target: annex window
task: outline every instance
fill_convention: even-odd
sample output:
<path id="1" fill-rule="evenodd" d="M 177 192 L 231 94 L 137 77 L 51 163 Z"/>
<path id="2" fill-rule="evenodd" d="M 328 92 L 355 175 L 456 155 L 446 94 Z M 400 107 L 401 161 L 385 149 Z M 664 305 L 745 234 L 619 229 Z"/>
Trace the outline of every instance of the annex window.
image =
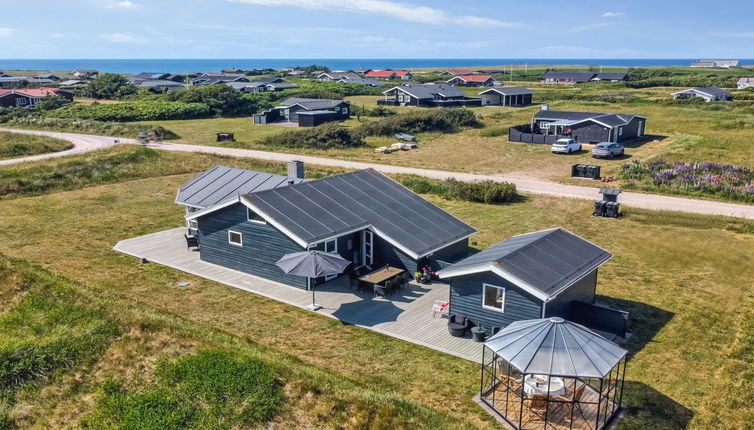
<path id="1" fill-rule="evenodd" d="M 343 115 L 349 114 L 348 113 L 348 109 L 347 107 L 343 107 L 342 110 Z"/>
<path id="2" fill-rule="evenodd" d="M 623 128 L 621 127 L 619 127 L 618 130 L 618 135 L 621 136 L 622 136 L 623 132 Z"/>
<path id="3" fill-rule="evenodd" d="M 266 221 L 257 213 L 251 209 L 247 207 L 247 219 L 248 221 L 262 224 L 266 224 Z"/>
<path id="4" fill-rule="evenodd" d="M 195 219 L 191 219 L 193 220 L 189 220 L 188 224 L 188 228 L 192 230 L 198 230 L 198 221 Z"/>
<path id="5" fill-rule="evenodd" d="M 242 233 L 234 231 L 228 231 L 228 240 L 231 245 L 240 246 L 242 246 Z"/>
<path id="6" fill-rule="evenodd" d="M 505 288 L 492 285 L 488 284 L 483 284 L 483 301 L 482 306 L 485 308 L 495 310 L 500 312 L 504 312 L 505 300 Z"/>

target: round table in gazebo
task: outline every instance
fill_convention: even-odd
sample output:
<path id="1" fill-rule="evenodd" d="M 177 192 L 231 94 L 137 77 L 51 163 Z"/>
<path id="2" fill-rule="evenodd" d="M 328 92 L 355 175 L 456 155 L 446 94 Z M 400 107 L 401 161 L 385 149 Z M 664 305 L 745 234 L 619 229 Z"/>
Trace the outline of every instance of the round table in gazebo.
<path id="1" fill-rule="evenodd" d="M 585 327 L 557 317 L 513 322 L 484 343 L 480 399 L 515 429 L 583 429 L 596 430 L 606 427 L 621 408 L 627 351 L 617 345 Z"/>

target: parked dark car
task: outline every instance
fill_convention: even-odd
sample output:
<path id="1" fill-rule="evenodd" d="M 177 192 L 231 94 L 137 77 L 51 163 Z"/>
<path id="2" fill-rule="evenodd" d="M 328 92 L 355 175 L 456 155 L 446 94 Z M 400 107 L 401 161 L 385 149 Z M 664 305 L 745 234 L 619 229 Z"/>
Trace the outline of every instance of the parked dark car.
<path id="1" fill-rule="evenodd" d="M 592 152 L 592 157 L 597 158 L 607 158 L 611 159 L 616 156 L 623 155 L 625 151 L 624 146 L 618 143 L 610 142 L 601 142 L 593 147 Z"/>

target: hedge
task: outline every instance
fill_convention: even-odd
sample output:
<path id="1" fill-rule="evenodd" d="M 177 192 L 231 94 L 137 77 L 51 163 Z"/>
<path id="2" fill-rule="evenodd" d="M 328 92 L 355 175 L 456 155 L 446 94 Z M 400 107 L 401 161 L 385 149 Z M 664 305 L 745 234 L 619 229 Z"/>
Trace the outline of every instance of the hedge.
<path id="1" fill-rule="evenodd" d="M 207 105 L 200 103 L 168 102 L 151 101 L 141 101 L 137 102 L 90 105 L 72 105 L 50 111 L 46 114 L 48 117 L 86 119 L 101 121 L 113 121 L 117 122 L 191 119 L 207 117 L 211 115 L 211 111 Z"/>
<path id="2" fill-rule="evenodd" d="M 452 132 L 461 127 L 482 127 L 483 125 L 478 119 L 473 111 L 465 109 L 443 109 L 423 112 L 413 112 L 403 115 L 390 117 L 364 124 L 360 129 L 365 135 L 372 136 L 387 136 L 402 132 L 415 133 L 436 131 L 439 132 Z"/>
<path id="3" fill-rule="evenodd" d="M 452 178 L 441 181 L 426 178 L 414 175 L 401 175 L 397 177 L 401 184 L 417 193 L 424 194 L 434 194 L 444 198 L 449 199 L 491 204 L 500 204 L 513 201 L 516 197 L 517 193 L 515 184 L 504 182 L 487 181 L 473 182 L 463 182 Z"/>
<path id="4" fill-rule="evenodd" d="M 267 137 L 261 142 L 266 145 L 290 148 L 301 148 L 324 149 L 346 148 L 363 146 L 366 144 L 360 132 L 333 124 L 325 124 L 320 126 L 307 129 L 286 131 L 280 134 Z"/>

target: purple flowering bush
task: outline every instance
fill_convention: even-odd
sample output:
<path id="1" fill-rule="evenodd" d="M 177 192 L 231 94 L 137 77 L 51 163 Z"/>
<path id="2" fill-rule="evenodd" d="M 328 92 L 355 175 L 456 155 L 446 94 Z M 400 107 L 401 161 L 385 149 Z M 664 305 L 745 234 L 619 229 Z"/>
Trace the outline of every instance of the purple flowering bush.
<path id="1" fill-rule="evenodd" d="M 744 167 L 727 164 L 707 162 L 670 162 L 663 158 L 659 158 L 648 162 L 633 161 L 622 165 L 620 174 L 621 178 L 633 185 L 649 185 L 662 189 L 690 194 L 710 194 L 735 200 L 754 202 L 754 170 Z"/>

